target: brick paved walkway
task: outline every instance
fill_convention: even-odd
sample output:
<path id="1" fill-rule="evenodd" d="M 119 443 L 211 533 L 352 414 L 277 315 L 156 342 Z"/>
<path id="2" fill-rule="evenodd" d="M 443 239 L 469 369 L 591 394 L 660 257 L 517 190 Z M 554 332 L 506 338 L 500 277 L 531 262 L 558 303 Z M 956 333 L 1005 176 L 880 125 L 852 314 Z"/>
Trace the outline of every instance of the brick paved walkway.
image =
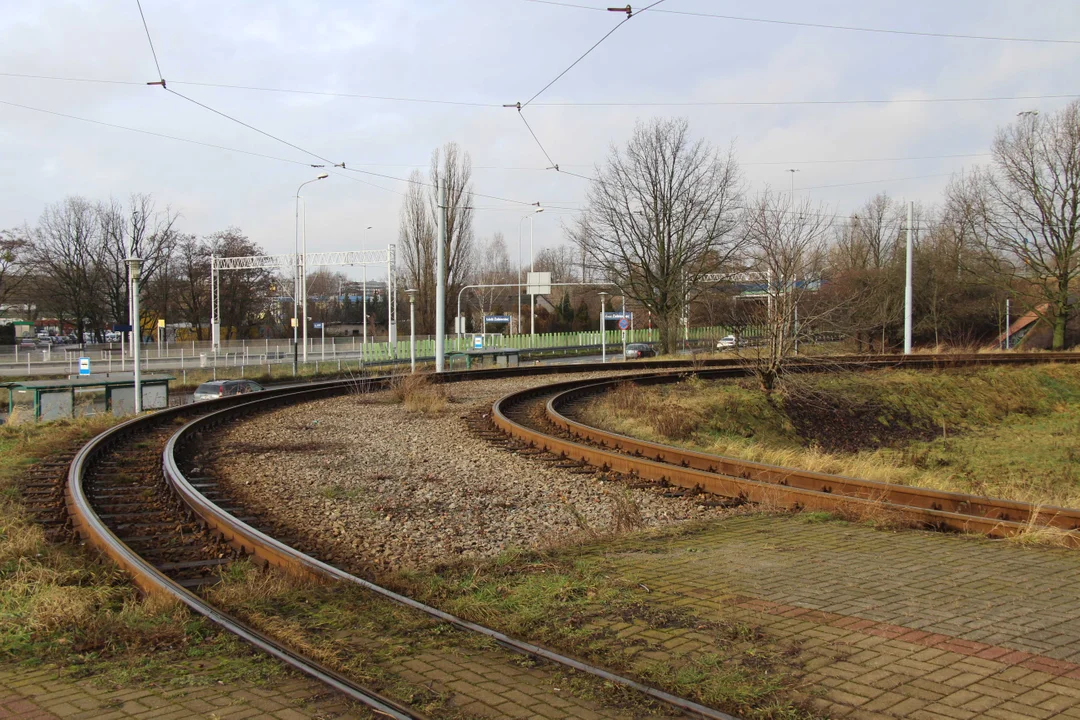
<path id="1" fill-rule="evenodd" d="M 812 523 L 798 517 L 741 516 L 722 521 L 701 534 L 659 541 L 646 552 L 626 552 L 615 562 L 626 574 L 654 589 L 653 600 L 683 605 L 703 616 L 736 613 L 803 647 L 810 699 L 829 716 L 879 720 L 898 717 L 934 720 L 981 718 L 1080 718 L 1080 552 L 1019 546 L 973 538 L 911 531 L 887 532 L 841 523 Z"/>
<path id="2" fill-rule="evenodd" d="M 234 685 L 208 685 L 172 689 L 156 687 L 103 688 L 88 680 L 74 680 L 62 677 L 55 668 L 26 669 L 0 665 L 0 719 L 21 718 L 40 720 L 67 718 L 74 720 L 116 720 L 134 718 L 141 720 L 179 720 L 183 718 L 195 718 L 239 720 L 256 717 L 283 720 L 373 718 L 372 714 L 360 709 L 352 709 L 340 696 L 327 692 L 325 687 L 301 677 L 288 676 L 271 686 Z M 192 674 L 206 671 L 192 668 Z"/>

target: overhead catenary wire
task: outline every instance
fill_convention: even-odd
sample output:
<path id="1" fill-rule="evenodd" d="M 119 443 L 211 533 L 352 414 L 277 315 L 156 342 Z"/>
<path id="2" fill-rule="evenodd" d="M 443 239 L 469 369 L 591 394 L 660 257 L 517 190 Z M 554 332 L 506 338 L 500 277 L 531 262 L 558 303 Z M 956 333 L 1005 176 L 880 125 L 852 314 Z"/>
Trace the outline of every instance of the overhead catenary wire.
<path id="1" fill-rule="evenodd" d="M 1080 97 L 1080 92 L 1048 94 L 981 96 L 874 98 L 743 100 L 661 101 L 638 100 L 622 101 L 559 101 L 530 103 L 533 108 L 648 107 L 753 107 L 873 105 L 906 104 L 946 104 L 1073 99 Z M 373 100 L 391 102 L 422 103 L 483 108 L 516 108 L 518 104 L 425 98 L 414 98 L 313 90 L 298 88 L 278 88 L 216 83 L 170 80 L 168 85 L 181 85 L 285 94 L 310 95 L 337 98 Z M 94 84 L 145 86 L 145 82 L 124 80 L 46 75 L 0 71 L 0 77 Z"/>
<path id="2" fill-rule="evenodd" d="M 653 12 L 675 15 L 716 19 L 740 22 L 778 25 L 863 33 L 885 34 L 934 38 L 1005 42 L 1055 44 L 1080 44 L 1080 40 L 983 35 L 926 31 L 903 30 L 887 28 L 879 28 L 765 18 L 681 10 L 660 9 Z M 526 2 L 579 9 L 607 12 L 607 8 L 552 0 L 525 0 Z"/>
<path id="3" fill-rule="evenodd" d="M 141 0 L 136 0 L 142 22 L 157 71 L 160 83 L 164 86 L 164 78 L 152 39 L 151 35 L 141 4 Z"/>

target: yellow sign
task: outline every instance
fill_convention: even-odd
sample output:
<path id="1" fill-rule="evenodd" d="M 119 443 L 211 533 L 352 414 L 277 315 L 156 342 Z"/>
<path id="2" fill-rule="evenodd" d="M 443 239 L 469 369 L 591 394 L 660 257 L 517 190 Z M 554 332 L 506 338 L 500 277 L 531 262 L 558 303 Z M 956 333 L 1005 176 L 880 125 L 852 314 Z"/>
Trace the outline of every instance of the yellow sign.
<path id="1" fill-rule="evenodd" d="M 295 318 L 295 317 L 291 319 L 291 326 L 295 329 L 298 325 L 297 318 Z"/>
<path id="2" fill-rule="evenodd" d="M 166 324 L 165 319 L 159 317 L 157 325 L 160 328 L 164 328 Z"/>

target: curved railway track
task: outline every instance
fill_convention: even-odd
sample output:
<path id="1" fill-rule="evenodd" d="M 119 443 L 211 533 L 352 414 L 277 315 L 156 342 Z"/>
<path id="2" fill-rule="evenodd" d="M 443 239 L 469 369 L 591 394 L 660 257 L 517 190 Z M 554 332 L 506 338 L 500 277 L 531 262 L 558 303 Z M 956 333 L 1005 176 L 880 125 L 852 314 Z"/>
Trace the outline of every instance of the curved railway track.
<path id="1" fill-rule="evenodd" d="M 307 657 L 207 602 L 197 591 L 217 581 L 223 568 L 235 560 L 246 558 L 311 576 L 356 584 L 384 598 L 471 633 L 483 635 L 506 649 L 561 665 L 637 691 L 676 710 L 699 717 L 733 720 L 729 715 L 451 615 L 344 572 L 294 548 L 290 538 L 273 537 L 235 505 L 212 480 L 181 469 L 178 459 L 198 445 L 201 434 L 250 414 L 295 403 L 385 387 L 391 379 L 383 377 L 307 384 L 166 410 L 132 419 L 103 433 L 79 449 L 69 466 L 62 494 L 73 527 L 85 541 L 121 566 L 145 593 L 168 595 L 271 655 L 383 715 L 396 718 L 424 718 L 423 714 L 380 694 Z M 439 378 L 442 383 L 519 375 L 613 370 L 611 365 L 588 364 L 569 367 L 542 366 L 515 371 L 500 370 L 447 373 Z M 621 369 L 636 370 L 686 367 L 685 361 L 652 361 Z"/>
<path id="2" fill-rule="evenodd" d="M 787 508 L 834 511 L 873 507 L 907 523 L 937 529 L 980 533 L 997 538 L 1029 531 L 1032 526 L 1046 526 L 1060 530 L 1068 545 L 1080 547 L 1080 510 L 1032 505 L 1022 502 L 890 484 L 758 463 L 645 441 L 593 427 L 572 417 L 578 405 L 626 380 L 617 379 L 569 381 L 510 394 L 494 403 L 492 419 L 496 427 L 528 446 L 563 460 L 578 462 L 648 482 L 668 484 L 694 492 L 706 492 L 745 502 L 766 503 Z M 1078 355 L 1041 353 L 1003 356 L 980 355 L 936 356 L 830 363 L 830 368 L 883 367 L 934 368 L 998 364 L 1027 364 L 1052 361 L 1080 362 Z M 674 382 L 691 373 L 641 375 L 633 380 L 639 385 Z M 736 377 L 748 374 L 744 368 L 731 367 L 698 371 L 697 375 L 707 378 Z"/>
<path id="3" fill-rule="evenodd" d="M 272 537 L 272 529 L 260 528 L 210 480 L 182 462 L 197 451 L 200 435 L 250 414 L 284 405 L 385 387 L 389 378 L 366 378 L 286 387 L 163 411 L 133 419 L 104 432 L 79 449 L 68 469 L 62 496 L 72 524 L 85 541 L 117 562 L 144 592 L 170 595 L 266 652 L 382 714 L 397 718 L 419 718 L 423 715 L 293 651 L 207 602 L 197 590 L 217 580 L 223 567 L 240 557 L 358 586 L 468 632 L 480 633 L 506 648 L 627 686 L 681 711 L 701 717 L 726 719 L 730 716 L 448 614 L 348 574 L 297 549 L 289 537 Z M 935 499 L 923 491 L 756 464 L 654 445 L 590 428 L 570 417 L 574 403 L 625 380 L 626 375 L 606 381 L 586 380 L 563 382 L 505 396 L 494 405 L 492 418 L 497 428 L 540 450 L 632 476 L 751 501 L 768 499 L 806 508 L 835 508 L 839 502 L 885 502 L 924 524 L 1004 535 L 1017 530 L 1036 512 L 1023 504 L 942 493 Z M 597 364 L 447 373 L 437 379 L 444 382 L 539 374 L 623 370 L 682 370 L 635 377 L 638 383 L 670 382 L 690 372 L 687 361 L 649 361 L 626 367 Z M 1036 355 L 829 359 L 828 367 L 935 367 L 1012 362 L 1078 361 L 1080 356 Z M 47 509 L 56 496 L 45 481 L 27 486 L 27 502 L 42 502 L 30 511 L 54 525 L 61 520 Z M 1042 509 L 1034 518 L 1077 535 L 1080 515 L 1074 511 Z M 719 378 L 746 374 L 736 360 L 699 364 L 691 371 Z M 817 362 L 801 362 L 803 370 L 818 367 Z"/>

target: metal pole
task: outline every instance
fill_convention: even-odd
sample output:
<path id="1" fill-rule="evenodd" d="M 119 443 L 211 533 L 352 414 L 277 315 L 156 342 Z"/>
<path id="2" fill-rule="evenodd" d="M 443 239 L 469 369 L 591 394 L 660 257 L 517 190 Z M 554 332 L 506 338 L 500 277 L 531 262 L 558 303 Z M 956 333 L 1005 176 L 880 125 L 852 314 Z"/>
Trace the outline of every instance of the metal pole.
<path id="1" fill-rule="evenodd" d="M 534 216 L 530 214 L 530 273 L 535 276 L 534 251 Z M 530 291 L 530 335 L 535 336 L 535 293 Z"/>
<path id="2" fill-rule="evenodd" d="M 139 414 L 142 410 L 140 357 L 141 335 L 139 323 L 139 299 L 138 278 L 132 277 L 133 303 L 133 324 L 132 324 L 134 340 L 133 348 L 134 356 L 134 361 L 133 365 L 134 373 L 135 413 Z"/>
<path id="3" fill-rule="evenodd" d="M 521 331 L 522 309 L 521 304 L 522 284 L 521 279 L 522 261 L 521 253 L 522 223 L 525 218 L 523 216 L 519 221 L 518 263 L 517 280 L 517 332 L 520 333 Z"/>
<path id="4" fill-rule="evenodd" d="M 307 266 L 306 231 L 306 202 L 305 200 L 304 207 L 302 230 L 302 258 L 301 263 L 302 317 L 303 361 L 307 363 L 308 345 L 308 340 L 307 325 L 308 321 L 307 308 L 307 295 L 306 286 Z"/>
<path id="5" fill-rule="evenodd" d="M 362 304 L 363 302 L 363 344 L 366 345 L 368 341 L 367 330 L 367 287 L 366 283 L 367 279 L 366 264 L 363 268 L 363 285 L 362 289 L 363 297 Z"/>
<path id="6" fill-rule="evenodd" d="M 908 201 L 907 224 L 906 263 L 905 288 L 904 333 L 904 354 L 910 354 L 912 350 L 912 318 L 913 286 L 913 201 Z"/>
<path id="7" fill-rule="evenodd" d="M 410 358 L 411 372 L 415 373 L 416 356 L 415 349 L 415 306 L 414 299 L 410 293 Z"/>
<path id="8" fill-rule="evenodd" d="M 447 240 L 446 215 L 446 198 L 447 194 L 445 178 L 440 178 L 438 190 L 438 234 L 437 267 L 436 308 L 435 368 L 436 372 L 443 372 L 444 368 L 445 334 L 446 276 L 446 244 Z"/>
<path id="9" fill-rule="evenodd" d="M 325 362 L 325 319 L 322 324 L 321 331 L 321 359 Z"/>
<path id="10" fill-rule="evenodd" d="M 1011 312 L 1010 300 L 1007 296 L 1005 307 L 1005 322 L 1006 326 L 1005 333 L 1005 349 L 1009 351 L 1011 343 L 1011 320 L 1010 316 Z"/>
<path id="11" fill-rule="evenodd" d="M 604 317 L 605 315 L 605 298 L 601 296 L 600 328 L 602 351 L 602 363 L 606 363 L 606 338 Z"/>
<path id="12" fill-rule="evenodd" d="M 300 263 L 299 246 L 300 225 L 299 222 L 299 205 L 300 199 L 299 192 L 300 188 L 298 188 L 295 203 L 294 255 L 293 279 L 294 281 L 293 291 L 294 311 L 293 318 L 298 320 L 299 316 Z M 295 348 L 298 341 L 298 327 L 295 323 L 293 326 L 293 343 Z"/>

